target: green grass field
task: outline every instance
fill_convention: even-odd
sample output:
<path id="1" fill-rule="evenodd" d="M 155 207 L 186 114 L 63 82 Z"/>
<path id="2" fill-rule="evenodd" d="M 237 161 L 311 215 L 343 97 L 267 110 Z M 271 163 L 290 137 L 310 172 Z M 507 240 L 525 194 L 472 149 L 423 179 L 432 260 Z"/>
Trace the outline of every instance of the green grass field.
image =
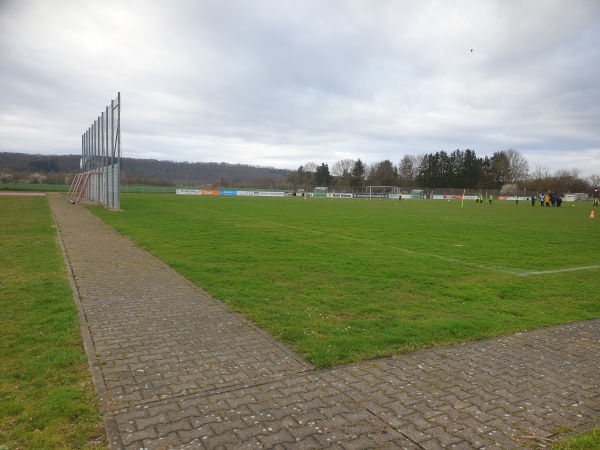
<path id="1" fill-rule="evenodd" d="M 68 192 L 71 185 L 63 184 L 35 184 L 24 182 L 9 182 L 7 183 L 0 183 L 0 190 L 9 191 L 23 191 L 46 192 Z"/>
<path id="2" fill-rule="evenodd" d="M 0 425 L 0 448 L 55 449 L 106 448 L 105 435 L 82 343 L 78 316 L 63 260 L 58 246 L 56 230 L 46 197 L 12 197 L 0 196 L 0 312 Z"/>
<path id="3" fill-rule="evenodd" d="M 7 183 L 0 183 L 0 191 L 9 191 L 60 192 L 69 192 L 71 185 L 67 184 L 53 184 L 51 183 L 35 184 L 24 182 L 11 182 Z M 121 191 L 124 193 L 175 194 L 176 190 L 176 187 L 129 184 L 130 185 L 125 184 L 121 186 Z"/>
<path id="4" fill-rule="evenodd" d="M 418 200 L 412 201 L 279 198 L 248 198 L 122 195 L 122 212 L 92 209 L 107 222 L 217 298 L 225 302 L 320 367 L 324 367 L 423 348 L 483 338 L 557 324 L 600 317 L 600 303 L 596 283 L 600 270 L 600 261 L 595 243 L 600 219 L 590 220 L 590 204 L 565 204 L 560 208 L 531 207 L 529 203 L 497 202 L 492 205 L 469 203 Z"/>
<path id="5" fill-rule="evenodd" d="M 586 267 L 598 265 L 595 248 L 599 223 L 589 219 L 590 204 L 565 205 L 559 210 L 496 202 L 493 206 L 451 202 L 300 199 L 263 199 L 124 195 L 122 213 L 93 208 L 100 215 L 207 290 L 236 308 L 322 366 L 347 361 L 581 319 L 600 317 L 600 301 L 594 285 L 599 269 Z M 78 320 L 46 198 L 39 197 L 0 197 L 0 311 L 0 448 L 105 448 L 104 432 L 81 342 Z M 575 440 L 556 444 L 555 449 L 600 449 L 598 429 Z"/>

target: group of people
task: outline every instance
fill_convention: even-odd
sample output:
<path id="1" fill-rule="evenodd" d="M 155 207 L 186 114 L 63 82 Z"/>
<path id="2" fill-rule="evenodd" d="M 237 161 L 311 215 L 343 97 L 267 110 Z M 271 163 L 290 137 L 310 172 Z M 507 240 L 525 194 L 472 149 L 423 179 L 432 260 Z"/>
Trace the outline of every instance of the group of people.
<path id="1" fill-rule="evenodd" d="M 483 201 L 483 196 L 482 194 L 478 194 L 476 197 L 476 203 L 480 203 L 483 204 L 484 200 Z M 490 194 L 488 200 L 490 205 L 491 204 L 492 204 L 493 197 L 492 194 Z"/>
<path id="2" fill-rule="evenodd" d="M 552 191 L 545 194 L 540 194 L 536 197 L 533 193 L 530 198 L 531 200 L 531 205 L 535 207 L 536 199 L 540 201 L 540 206 L 544 207 L 560 207 L 562 203 L 562 198 L 558 195 L 556 191 Z M 483 204 L 484 202 L 484 198 L 482 194 L 478 194 L 476 197 L 476 203 Z M 490 205 L 492 203 L 493 197 L 490 193 L 488 200 Z M 598 206 L 599 202 L 598 199 L 594 199 L 594 206 Z M 518 194 L 515 198 L 517 205 L 519 202 L 519 197 Z"/>
<path id="3" fill-rule="evenodd" d="M 545 194 L 539 194 L 539 198 L 540 206 L 544 207 L 560 207 L 562 203 L 562 198 L 558 195 L 556 191 L 552 191 Z M 532 195 L 531 200 L 533 206 L 535 206 L 535 196 Z"/>

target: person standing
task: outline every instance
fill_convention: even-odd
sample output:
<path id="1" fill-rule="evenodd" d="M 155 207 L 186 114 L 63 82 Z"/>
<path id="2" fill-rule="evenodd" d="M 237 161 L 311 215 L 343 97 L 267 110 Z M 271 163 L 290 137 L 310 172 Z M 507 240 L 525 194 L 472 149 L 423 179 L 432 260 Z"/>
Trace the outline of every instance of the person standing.
<path id="1" fill-rule="evenodd" d="M 491 193 L 489 196 L 489 202 L 490 206 L 492 204 L 493 196 Z"/>
<path id="2" fill-rule="evenodd" d="M 535 195 L 532 194 L 531 197 L 531 205 L 534 206 L 535 206 Z"/>
<path id="3" fill-rule="evenodd" d="M 517 205 L 519 201 L 519 197 L 517 194 L 516 196 L 516 203 Z"/>

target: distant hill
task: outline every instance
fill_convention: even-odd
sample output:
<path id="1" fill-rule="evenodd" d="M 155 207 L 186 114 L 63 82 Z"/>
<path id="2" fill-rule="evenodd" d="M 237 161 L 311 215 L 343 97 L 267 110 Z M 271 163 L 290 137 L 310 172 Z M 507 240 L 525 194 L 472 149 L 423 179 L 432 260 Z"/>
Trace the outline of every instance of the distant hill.
<path id="1" fill-rule="evenodd" d="M 0 152 L 0 172 L 5 173 L 27 173 L 38 172 L 43 174 L 59 172 L 77 172 L 79 168 L 80 155 L 67 155 L 63 156 L 51 155 L 36 155 L 20 153 Z"/>
<path id="2" fill-rule="evenodd" d="M 122 158 L 121 175 L 131 184 L 139 183 L 165 185 L 200 184 L 208 184 L 224 186 L 234 186 L 247 183 L 275 183 L 285 181 L 290 171 L 285 169 L 238 164 L 220 163 L 213 162 L 205 163 L 199 162 L 195 163 L 185 162 L 163 161 L 148 159 Z M 10 173 L 16 178 L 26 179 L 33 173 L 44 175 L 50 180 L 67 178 L 71 175 L 79 172 L 80 155 L 35 155 L 20 153 L 0 152 L 0 173 Z"/>

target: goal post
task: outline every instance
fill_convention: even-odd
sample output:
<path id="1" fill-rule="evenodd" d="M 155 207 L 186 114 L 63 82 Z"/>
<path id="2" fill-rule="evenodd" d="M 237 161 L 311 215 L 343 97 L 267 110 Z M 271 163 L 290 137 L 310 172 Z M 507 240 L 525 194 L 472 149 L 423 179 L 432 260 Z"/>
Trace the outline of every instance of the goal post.
<path id="1" fill-rule="evenodd" d="M 328 187 L 315 187 L 313 190 L 313 197 L 327 197 L 327 195 L 329 191 Z"/>
<path id="2" fill-rule="evenodd" d="M 411 193 L 411 198 L 414 199 L 421 199 L 425 198 L 423 190 L 412 190 Z"/>
<path id="3" fill-rule="evenodd" d="M 398 195 L 399 191 L 399 187 L 395 186 L 367 186 L 367 194 L 369 198 L 389 198 L 390 196 L 394 196 Z"/>

